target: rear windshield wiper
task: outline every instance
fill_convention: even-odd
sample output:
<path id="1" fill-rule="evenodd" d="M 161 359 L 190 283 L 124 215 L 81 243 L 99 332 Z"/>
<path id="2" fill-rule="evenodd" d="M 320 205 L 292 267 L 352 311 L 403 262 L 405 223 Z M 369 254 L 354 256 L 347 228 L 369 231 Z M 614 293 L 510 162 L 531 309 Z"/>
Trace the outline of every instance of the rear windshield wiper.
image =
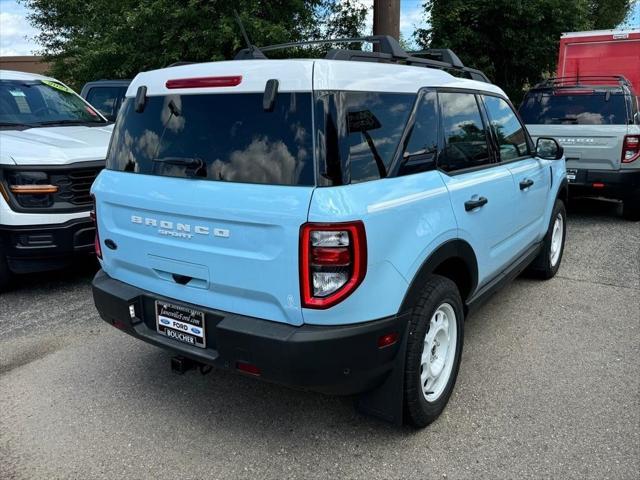
<path id="1" fill-rule="evenodd" d="M 177 166 L 183 166 L 189 169 L 193 169 L 195 176 L 207 177 L 207 172 L 204 161 L 197 157 L 163 157 L 159 158 L 153 159 L 153 162 Z"/>

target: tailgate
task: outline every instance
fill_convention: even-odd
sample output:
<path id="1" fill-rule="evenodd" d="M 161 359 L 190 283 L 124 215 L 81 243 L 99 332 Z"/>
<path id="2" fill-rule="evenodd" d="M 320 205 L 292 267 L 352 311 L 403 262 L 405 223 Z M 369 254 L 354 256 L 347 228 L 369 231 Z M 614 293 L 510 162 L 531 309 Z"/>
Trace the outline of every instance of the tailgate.
<path id="1" fill-rule="evenodd" d="M 260 185 L 144 175 L 104 170 L 92 188 L 97 200 L 98 227 L 103 247 L 103 269 L 111 277 L 159 295 L 185 302 L 230 312 L 298 325 L 302 323 L 300 304 L 298 264 L 298 244 L 300 225 L 305 222 L 313 187 Z M 117 247 L 114 251 L 104 246 L 107 239 L 113 241 Z"/>
<path id="2" fill-rule="evenodd" d="M 567 168 L 572 168 L 606 170 L 618 170 L 621 164 L 622 146 L 624 137 L 627 133 L 627 125 L 621 125 L 526 125 L 534 140 L 540 136 L 552 136 L 564 147 Z"/>

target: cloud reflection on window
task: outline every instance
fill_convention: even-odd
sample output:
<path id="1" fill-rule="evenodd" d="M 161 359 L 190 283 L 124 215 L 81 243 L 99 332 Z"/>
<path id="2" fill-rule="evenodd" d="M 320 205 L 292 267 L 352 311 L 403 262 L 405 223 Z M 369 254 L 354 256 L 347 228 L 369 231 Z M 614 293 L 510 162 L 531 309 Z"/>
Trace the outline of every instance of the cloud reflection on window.
<path id="1" fill-rule="evenodd" d="M 228 161 L 217 159 L 208 167 L 208 178 L 215 180 L 222 180 L 236 182 L 246 182 L 270 184 L 294 184 L 297 179 L 299 167 L 294 156 L 282 141 L 271 142 L 265 137 L 255 139 L 243 150 L 232 151 Z M 299 150 L 298 155 L 306 156 L 305 150 Z"/>

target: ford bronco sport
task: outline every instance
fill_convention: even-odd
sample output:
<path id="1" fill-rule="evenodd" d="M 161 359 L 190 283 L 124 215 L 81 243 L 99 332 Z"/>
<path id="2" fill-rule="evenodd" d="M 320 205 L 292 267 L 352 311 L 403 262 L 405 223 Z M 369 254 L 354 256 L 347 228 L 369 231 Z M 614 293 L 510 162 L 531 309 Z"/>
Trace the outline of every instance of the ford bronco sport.
<path id="1" fill-rule="evenodd" d="M 142 73 L 132 81 L 114 131 L 106 167 L 93 185 L 102 269 L 92 282 L 95 305 L 104 320 L 134 337 L 177 353 L 176 364 L 189 361 L 236 370 L 262 379 L 332 394 L 358 395 L 359 408 L 389 420 L 423 427 L 439 416 L 451 394 L 460 364 L 465 316 L 498 287 L 528 267 L 546 279 L 559 269 L 564 245 L 566 179 L 561 147 L 552 139 L 538 139 L 537 150 L 503 91 L 492 84 L 456 77 L 442 70 L 452 66 L 462 75 L 481 75 L 456 64 L 452 51 L 438 59 L 408 56 L 392 38 L 372 37 L 382 46 L 379 53 L 332 49 L 325 59 L 265 60 L 261 51 L 241 51 L 240 60 L 191 65 Z"/>
<path id="2" fill-rule="evenodd" d="M 535 86 L 526 96 L 520 108 L 520 113 L 532 136 L 554 136 L 565 150 L 570 196 L 604 197 L 623 201 L 623 216 L 631 220 L 640 220 L 640 117 L 637 93 L 624 77 L 582 76 L 551 79 Z"/>
<path id="3" fill-rule="evenodd" d="M 2 70 L 0 74 L 0 291 L 8 286 L 14 274 L 37 272 L 63 267 L 81 256 L 94 256 L 95 227 L 89 217 L 93 204 L 90 194 L 90 187 L 103 166 L 113 126 L 92 107 L 64 84 L 52 78 L 34 74 Z"/>

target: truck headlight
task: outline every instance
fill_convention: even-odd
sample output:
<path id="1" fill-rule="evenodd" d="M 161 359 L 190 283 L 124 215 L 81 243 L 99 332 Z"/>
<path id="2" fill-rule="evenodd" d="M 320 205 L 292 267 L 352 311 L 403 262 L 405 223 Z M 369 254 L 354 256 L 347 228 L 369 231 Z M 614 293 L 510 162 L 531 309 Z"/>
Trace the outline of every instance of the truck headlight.
<path id="1" fill-rule="evenodd" d="M 31 171 L 18 171 L 14 172 L 8 172 L 7 179 L 9 190 L 14 196 L 19 205 L 26 208 L 39 208 L 48 207 L 52 205 L 54 201 L 53 196 L 58 191 L 58 187 L 50 183 L 49 177 L 45 172 Z"/>

